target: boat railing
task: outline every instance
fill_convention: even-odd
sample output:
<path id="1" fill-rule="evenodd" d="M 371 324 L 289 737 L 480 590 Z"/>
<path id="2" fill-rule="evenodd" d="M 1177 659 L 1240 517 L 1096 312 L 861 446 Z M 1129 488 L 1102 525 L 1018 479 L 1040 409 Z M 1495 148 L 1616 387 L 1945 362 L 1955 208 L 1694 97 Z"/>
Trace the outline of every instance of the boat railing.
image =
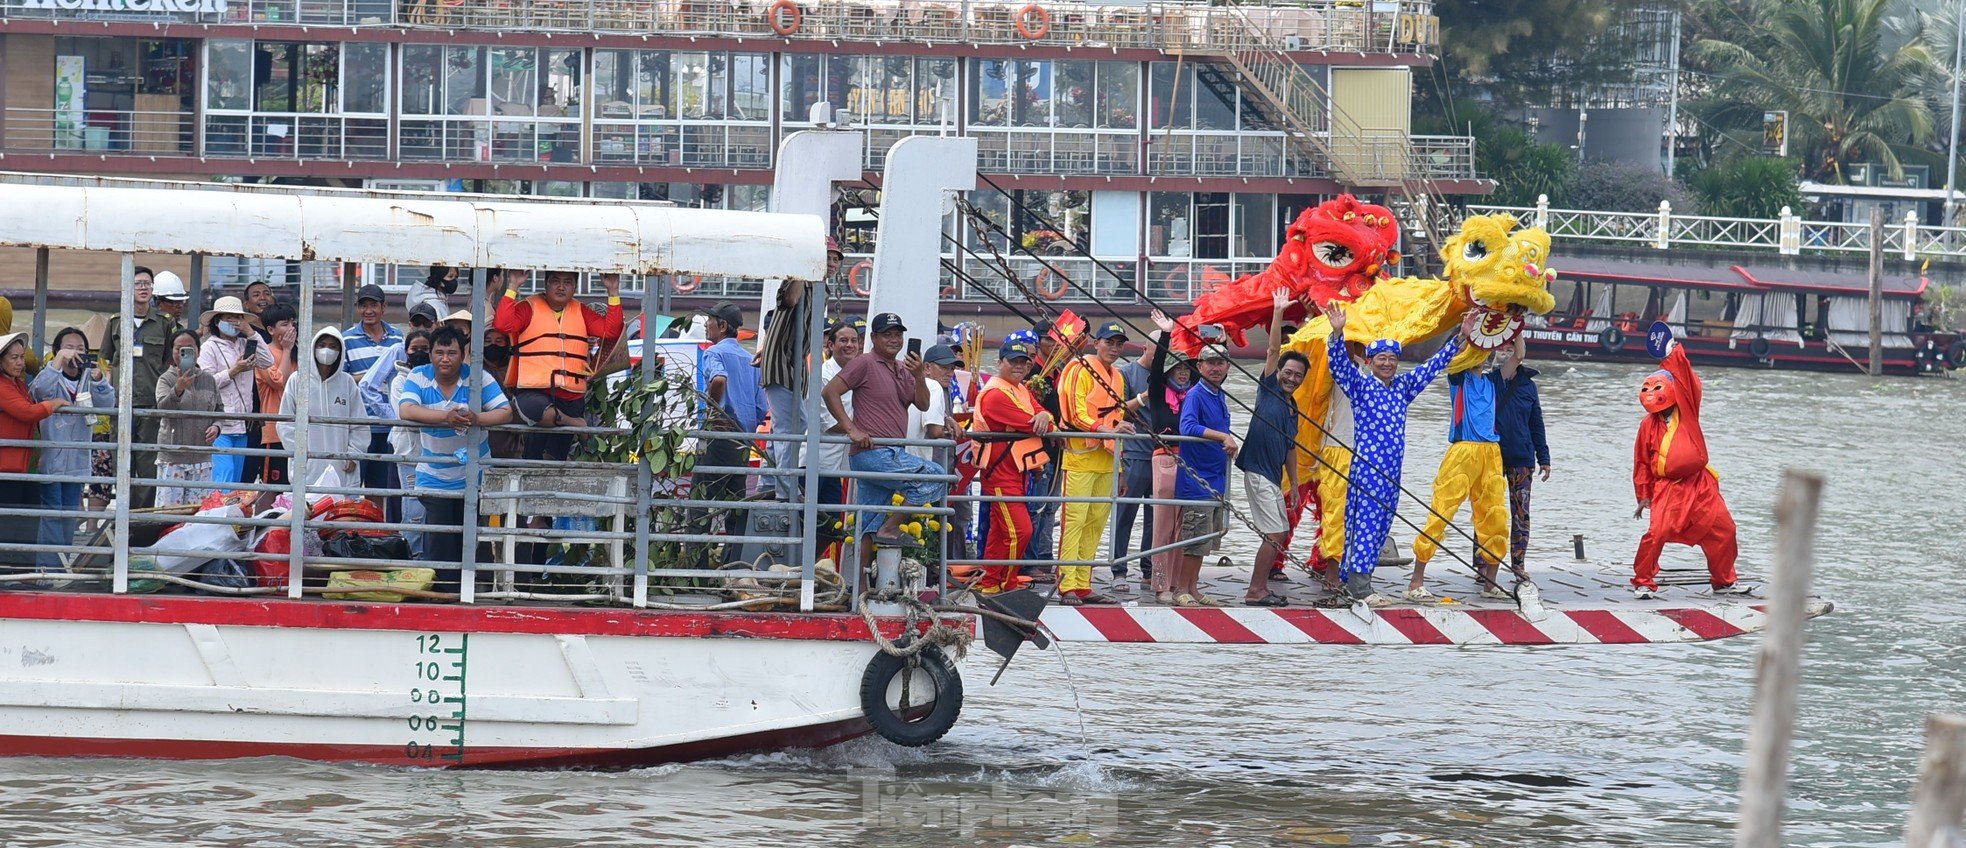
<path id="1" fill-rule="evenodd" d="M 949 590 L 950 563 L 977 566 L 1109 566 L 1113 561 L 1020 556 L 992 561 L 937 536 L 967 533 L 973 522 L 954 519 L 1007 501 L 1037 506 L 1076 503 L 1177 507 L 1218 505 L 1222 501 L 1148 497 L 1122 492 L 1118 473 L 1110 491 L 1084 497 L 1041 493 L 1003 498 L 955 486 L 962 478 L 827 469 L 822 476 L 852 481 L 938 481 L 953 486 L 949 495 L 933 504 L 825 503 L 703 497 L 690 484 L 706 474 L 761 479 L 809 475 L 805 467 L 693 465 L 688 479 L 639 474 L 644 462 L 530 460 L 496 456 L 478 460 L 488 476 L 473 499 L 463 491 L 463 522 L 331 520 L 304 509 L 299 516 L 264 510 L 278 495 L 300 504 L 320 498 L 382 502 L 447 496 L 405 483 L 398 486 L 320 485 L 291 473 L 289 483 L 246 483 L 128 478 L 115 496 L 128 499 L 139 489 L 182 488 L 200 502 L 213 493 L 228 493 L 230 505 L 152 509 L 61 509 L 24 504 L 0 505 L 0 521 L 65 519 L 82 525 L 86 544 L 56 537 L 7 547 L 12 561 L 0 566 L 0 583 L 72 590 L 104 586 L 116 594 L 173 585 L 228 596 L 452 598 L 383 580 L 360 583 L 356 571 L 383 573 L 454 567 L 459 572 L 456 600 L 466 603 L 621 603 L 639 608 L 756 609 L 800 599 L 804 609 L 853 609 L 861 593 L 864 533 L 854 532 L 855 515 L 901 513 L 935 525 L 907 554 L 933 566 L 939 590 Z M 465 537 L 463 561 L 447 563 L 418 558 L 331 556 L 308 549 L 321 531 L 364 534 L 456 533 Z M 609 549 L 605 563 L 517 562 L 509 554 L 520 544 L 560 544 Z M 733 432 L 684 429 L 700 461 L 708 441 L 848 443 L 846 436 Z M 795 548 L 825 527 L 841 527 L 839 562 L 830 576 L 796 560 Z M 133 419 L 241 420 L 252 426 L 295 419 L 273 413 L 131 410 Z M 20 492 L 37 484 L 116 485 L 113 475 L 0 474 L 0 486 Z M 308 450 L 306 461 L 390 462 L 408 476 L 424 457 L 342 450 Z M 483 429 L 496 433 L 604 438 L 628 435 L 629 428 L 502 425 Z M 289 564 L 281 581 L 278 568 L 213 577 L 200 567 L 179 574 L 156 565 L 205 560 Z M 226 546 L 173 544 L 169 530 L 149 545 L 150 531 L 213 526 L 233 530 Z M 508 518 L 540 515 L 539 502 L 568 504 L 549 513 L 612 520 L 543 528 L 507 523 Z M 1200 440 L 1176 436 L 1060 431 L 1047 437 L 1122 441 L 1152 440 L 1159 446 Z M 950 457 L 969 443 L 950 439 L 875 439 L 875 445 L 931 449 Z M 0 448 L 99 450 L 114 443 L 0 439 Z M 310 425 L 422 427 L 404 419 L 315 417 Z M 302 459 L 295 450 L 226 448 L 234 457 Z M 1128 553 L 1129 561 L 1179 549 L 1220 532 Z M 254 544 L 277 530 L 303 541 L 283 551 Z M 665 594 L 720 595 L 738 586 L 736 601 L 699 598 L 669 604 Z M 180 447 L 130 440 L 130 453 Z M 68 406 L 56 414 L 104 414 L 101 408 Z M 43 552 L 57 556 L 57 569 L 33 562 Z M 755 516 L 787 513 L 791 518 L 759 522 Z M 666 545 L 666 562 L 649 552 Z M 581 487 L 598 479 L 615 485 Z M 747 558 L 730 551 L 761 551 Z"/>

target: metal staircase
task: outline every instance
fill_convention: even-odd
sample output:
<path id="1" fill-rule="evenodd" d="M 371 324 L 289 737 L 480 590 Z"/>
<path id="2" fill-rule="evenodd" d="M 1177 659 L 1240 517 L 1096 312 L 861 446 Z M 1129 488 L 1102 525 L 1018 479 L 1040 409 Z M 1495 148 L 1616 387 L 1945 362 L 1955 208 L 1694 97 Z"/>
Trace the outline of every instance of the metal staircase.
<path id="1" fill-rule="evenodd" d="M 1287 53 L 1284 41 L 1250 19 L 1237 5 L 1216 7 L 1228 13 L 1217 17 L 1223 27 L 1184 51 L 1206 65 L 1196 76 L 1201 84 L 1221 94 L 1234 89 L 1267 121 L 1283 132 L 1293 158 L 1323 168 L 1347 190 L 1386 194 L 1389 206 L 1408 229 L 1408 236 L 1425 242 L 1424 249 L 1408 251 L 1417 262 L 1431 262 L 1445 238 L 1451 211 L 1405 133 L 1368 134 L 1340 110 L 1334 114 L 1331 95 Z"/>

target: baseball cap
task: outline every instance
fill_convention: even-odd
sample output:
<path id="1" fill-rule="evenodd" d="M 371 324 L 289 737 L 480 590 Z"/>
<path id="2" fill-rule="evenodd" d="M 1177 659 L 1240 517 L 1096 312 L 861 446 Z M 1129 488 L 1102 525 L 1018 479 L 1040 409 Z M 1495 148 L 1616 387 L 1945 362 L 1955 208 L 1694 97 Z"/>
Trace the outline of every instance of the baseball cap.
<path id="1" fill-rule="evenodd" d="M 1129 339 L 1123 325 L 1116 321 L 1109 321 L 1098 325 L 1093 334 L 1093 338 L 1100 340 L 1105 340 L 1117 338 L 1123 340 Z"/>
<path id="2" fill-rule="evenodd" d="M 1221 360 L 1226 361 L 1230 358 L 1227 348 L 1219 344 L 1208 344 L 1203 347 L 1197 359 L 1201 361 Z"/>
<path id="3" fill-rule="evenodd" d="M 944 344 L 936 344 L 927 349 L 922 356 L 924 362 L 944 366 L 959 364 L 962 360 L 951 346 Z"/>
<path id="4" fill-rule="evenodd" d="M 365 284 L 357 291 L 356 303 L 368 300 L 373 300 L 380 303 L 385 301 L 384 291 L 378 284 Z"/>
<path id="5" fill-rule="evenodd" d="M 729 301 L 720 301 L 713 305 L 700 309 L 698 314 L 716 318 L 733 328 L 741 327 L 743 323 L 742 313 L 739 307 Z"/>
<path id="6" fill-rule="evenodd" d="M 871 331 L 876 334 L 896 329 L 906 330 L 905 325 L 899 315 L 894 313 L 880 313 L 874 317 L 871 323 Z"/>
<path id="7" fill-rule="evenodd" d="M 431 324 L 437 323 L 439 316 L 436 308 L 431 302 L 426 300 L 419 303 L 409 311 L 409 317 L 412 322 L 421 319 Z"/>
<path id="8" fill-rule="evenodd" d="M 1034 358 L 1034 347 L 1028 342 L 1018 340 L 1006 340 L 999 349 L 999 360 L 1007 360 L 1017 358 Z"/>

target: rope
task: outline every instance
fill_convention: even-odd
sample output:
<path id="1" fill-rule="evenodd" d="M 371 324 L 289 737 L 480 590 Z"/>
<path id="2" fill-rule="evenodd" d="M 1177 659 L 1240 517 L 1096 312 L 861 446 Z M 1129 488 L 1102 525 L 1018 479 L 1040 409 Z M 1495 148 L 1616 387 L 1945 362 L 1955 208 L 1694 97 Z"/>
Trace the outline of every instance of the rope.
<path id="1" fill-rule="evenodd" d="M 903 659 L 913 659 L 930 645 L 947 648 L 953 660 L 963 661 L 975 636 L 967 629 L 951 626 L 927 603 L 902 589 L 865 593 L 860 606 L 860 613 L 873 639 L 884 654 Z M 903 606 L 902 634 L 895 640 L 888 639 L 881 631 L 869 602 L 890 603 Z M 918 561 L 903 558 L 901 562 L 899 583 L 903 586 L 920 585 L 926 571 Z M 907 681 L 904 677 L 903 703 L 907 701 Z"/>

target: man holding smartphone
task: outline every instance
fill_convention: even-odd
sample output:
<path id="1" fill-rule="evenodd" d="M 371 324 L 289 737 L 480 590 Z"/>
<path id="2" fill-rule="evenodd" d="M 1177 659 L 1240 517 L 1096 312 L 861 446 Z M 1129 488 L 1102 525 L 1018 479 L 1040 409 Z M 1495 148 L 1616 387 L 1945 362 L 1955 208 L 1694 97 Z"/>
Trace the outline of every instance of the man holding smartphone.
<path id="1" fill-rule="evenodd" d="M 852 444 L 848 460 L 851 470 L 899 475 L 905 479 L 856 479 L 855 502 L 861 505 L 891 505 L 895 495 L 905 504 L 928 505 L 941 501 L 947 494 L 947 483 L 930 479 L 947 473 L 940 465 L 907 452 L 900 446 L 875 446 L 874 438 L 899 439 L 907 435 L 909 405 L 926 412 L 931 407 L 919 339 L 906 339 L 906 328 L 898 314 L 881 312 L 870 323 L 872 345 L 869 353 L 854 358 L 827 386 L 823 394 L 829 413 L 846 424 Z M 856 521 L 864 534 L 871 526 L 874 544 L 901 545 L 900 527 L 909 516 L 901 512 L 869 512 L 860 515 Z M 850 412 L 844 405 L 843 397 L 852 392 L 854 405 Z M 873 545 L 862 545 L 862 565 Z M 906 360 L 897 358 L 906 344 L 910 348 Z"/>

